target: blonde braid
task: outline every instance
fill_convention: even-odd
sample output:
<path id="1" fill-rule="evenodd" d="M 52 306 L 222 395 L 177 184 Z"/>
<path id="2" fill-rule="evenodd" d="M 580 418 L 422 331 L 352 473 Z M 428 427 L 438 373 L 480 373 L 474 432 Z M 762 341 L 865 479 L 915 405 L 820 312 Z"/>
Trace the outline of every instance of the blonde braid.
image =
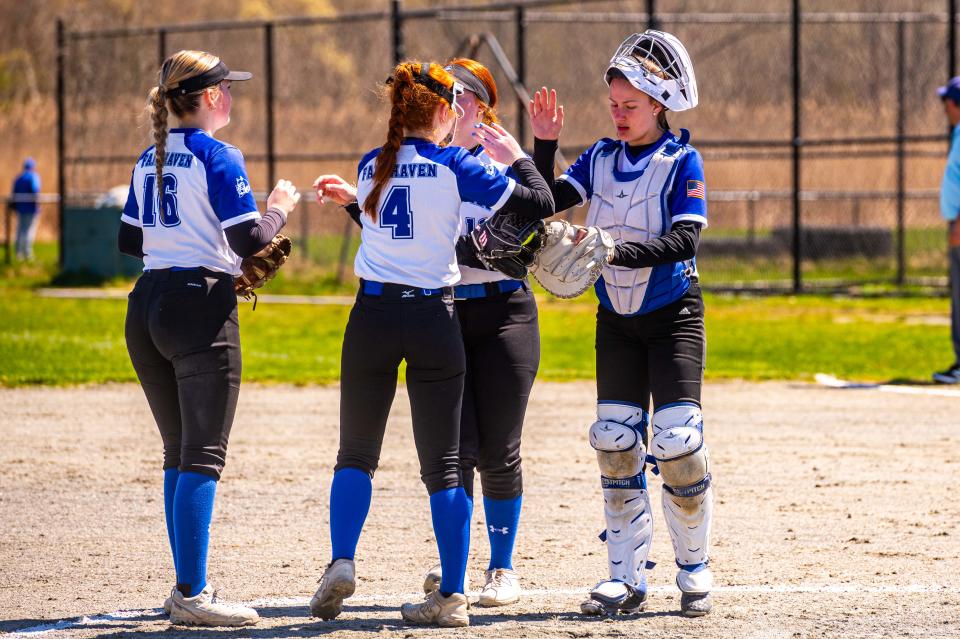
<path id="1" fill-rule="evenodd" d="M 158 197 L 162 200 L 163 190 L 163 168 L 165 161 L 165 148 L 167 136 L 167 120 L 168 112 L 166 104 L 166 94 L 162 84 L 150 91 L 150 110 L 155 149 L 156 184 Z"/>
<path id="2" fill-rule="evenodd" d="M 146 108 L 146 112 L 150 119 L 155 146 L 155 159 L 157 192 L 161 199 L 164 191 L 162 184 L 165 159 L 165 149 L 168 132 L 168 107 L 180 118 L 199 109 L 201 94 L 209 88 L 185 95 L 168 96 L 167 88 L 176 88 L 181 81 L 211 69 L 219 63 L 219 58 L 207 52 L 188 50 L 182 50 L 167 58 L 162 65 L 158 75 L 158 84 L 149 93 Z"/>

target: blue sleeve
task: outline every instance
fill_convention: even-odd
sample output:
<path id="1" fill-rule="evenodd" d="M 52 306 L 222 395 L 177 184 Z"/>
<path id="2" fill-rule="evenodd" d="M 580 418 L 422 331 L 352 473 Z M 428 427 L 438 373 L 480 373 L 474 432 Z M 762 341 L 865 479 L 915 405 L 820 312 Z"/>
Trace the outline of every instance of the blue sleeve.
<path id="1" fill-rule="evenodd" d="M 381 152 L 381 148 L 378 147 L 366 153 L 361 159 L 358 164 L 357 170 L 358 180 L 361 172 L 367 164 Z M 375 165 L 370 168 L 375 171 Z"/>
<path id="2" fill-rule="evenodd" d="M 243 221 L 260 217 L 246 171 L 243 156 L 236 147 L 226 146 L 211 157 L 206 165 L 209 198 L 212 207 L 224 228 Z"/>
<path id="3" fill-rule="evenodd" d="M 558 179 L 566 181 L 572 185 L 579 194 L 581 198 L 581 205 L 589 201 L 592 196 L 592 158 L 601 141 L 593 145 L 583 152 L 573 164 Z"/>
<path id="4" fill-rule="evenodd" d="M 141 226 L 138 203 L 135 195 L 132 175 L 127 199 L 122 212 L 121 219 L 135 226 Z"/>
<path id="5" fill-rule="evenodd" d="M 515 180 L 500 173 L 493 165 L 487 166 L 465 150 L 461 150 L 455 163 L 457 184 L 461 200 L 483 206 L 495 212 L 500 209 L 512 193 L 516 185 Z"/>
<path id="6" fill-rule="evenodd" d="M 706 189 L 702 157 L 695 149 L 691 149 L 681 159 L 673 184 L 673 188 L 668 198 L 668 207 L 673 223 L 684 221 L 689 221 L 707 225 Z"/>

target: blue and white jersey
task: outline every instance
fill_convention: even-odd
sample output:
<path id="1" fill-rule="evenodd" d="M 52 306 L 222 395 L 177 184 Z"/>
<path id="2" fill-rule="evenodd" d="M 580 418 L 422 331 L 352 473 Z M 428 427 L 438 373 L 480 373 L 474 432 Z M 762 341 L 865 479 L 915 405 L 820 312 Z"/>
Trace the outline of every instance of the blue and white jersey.
<path id="1" fill-rule="evenodd" d="M 162 203 L 157 191 L 154 146 L 143 152 L 134 168 L 127 201 L 121 217 L 122 222 L 143 228 L 144 271 L 174 267 L 205 267 L 215 271 L 239 275 L 241 260 L 229 246 L 223 230 L 239 223 L 260 218 L 240 151 L 198 129 L 173 128 L 169 132 L 166 144 Z"/>
<path id="2" fill-rule="evenodd" d="M 683 130 L 679 138 L 668 132 L 637 157 L 632 157 L 625 142 L 603 138 L 585 151 L 560 179 L 567 181 L 580 194 L 581 204 L 590 203 L 586 224 L 607 229 L 617 242 L 644 242 L 667 233 L 674 223 L 685 221 L 707 226 L 706 190 L 702 158 L 694 148 L 686 144 L 689 134 Z M 675 301 L 685 293 L 696 270 L 695 260 L 639 269 L 606 265 L 595 287 L 601 305 L 622 315 L 637 315 L 647 313 Z"/>
<path id="3" fill-rule="evenodd" d="M 493 214 L 490 209 L 472 202 L 464 202 L 461 206 L 460 212 L 463 219 L 462 235 L 467 235 Z M 472 284 L 493 282 L 510 279 L 508 276 L 498 271 L 481 269 L 460 265 L 461 277 L 460 284 Z M 488 172 L 493 171 L 516 180 L 517 176 L 511 167 L 493 160 L 482 147 L 477 147 L 470 152 L 487 168 Z"/>
<path id="4" fill-rule="evenodd" d="M 461 277 L 456 259 L 455 244 L 464 226 L 461 208 L 464 203 L 474 203 L 492 213 L 502 207 L 514 190 L 517 182 L 484 164 L 465 149 L 458 147 L 441 147 L 424 139 L 406 138 L 400 148 L 393 176 L 383 188 L 377 208 L 378 214 L 375 222 L 364 212 L 362 216 L 361 244 L 355 259 L 355 274 L 364 280 L 411 285 L 429 290 L 457 284 Z M 379 147 L 365 155 L 359 163 L 357 197 L 361 209 L 371 190 Z"/>

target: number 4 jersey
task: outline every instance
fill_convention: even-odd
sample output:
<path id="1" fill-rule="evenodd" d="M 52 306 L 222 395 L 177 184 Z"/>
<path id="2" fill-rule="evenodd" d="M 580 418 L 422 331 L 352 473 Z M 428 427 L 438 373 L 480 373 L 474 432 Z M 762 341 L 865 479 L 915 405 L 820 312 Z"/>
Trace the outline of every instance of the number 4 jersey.
<path id="1" fill-rule="evenodd" d="M 461 147 L 442 147 L 420 138 L 407 138 L 400 147 L 393 175 L 383 188 L 377 208 L 378 213 L 376 223 L 364 212 L 360 247 L 355 260 L 355 273 L 361 278 L 372 281 L 396 283 L 431 289 L 455 285 L 461 278 L 455 255 L 455 244 L 461 233 L 461 204 L 467 202 L 476 204 L 494 213 L 503 205 L 514 191 L 515 181 L 482 162 Z M 358 202 L 362 208 L 373 185 L 373 178 L 380 149 L 375 149 L 362 158 L 358 168 Z"/>
<path id="2" fill-rule="evenodd" d="M 139 158 L 134 168 L 128 198 L 121 217 L 122 222 L 143 228 L 144 270 L 202 266 L 212 270 L 236 275 L 240 273 L 240 259 L 228 245 L 224 229 L 247 220 L 255 220 L 260 217 L 247 175 L 242 154 L 235 147 L 215 139 L 202 130 L 175 128 L 169 131 L 166 146 L 162 196 L 157 188 L 154 147 L 148 148 Z"/>

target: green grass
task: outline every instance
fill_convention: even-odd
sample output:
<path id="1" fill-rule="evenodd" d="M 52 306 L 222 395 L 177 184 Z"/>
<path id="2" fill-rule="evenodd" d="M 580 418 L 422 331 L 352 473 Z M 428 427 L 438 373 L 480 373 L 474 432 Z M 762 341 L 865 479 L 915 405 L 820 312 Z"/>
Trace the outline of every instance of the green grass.
<path id="1" fill-rule="evenodd" d="M 891 298 L 853 299 L 810 296 L 757 298 L 707 295 L 707 380 L 736 378 L 809 380 L 818 371 L 861 380 L 928 380 L 931 371 L 949 364 L 949 327 L 942 323 L 948 312 L 948 300 L 932 298 Z M 6 287 L 0 307 L 0 384 L 10 386 L 29 384 L 69 384 L 135 380 L 123 340 L 124 300 L 64 300 L 38 297 L 27 289 Z M 254 313 L 246 303 L 240 308 L 246 382 L 327 383 L 338 380 L 341 337 L 350 307 L 269 304 L 261 302 Z M 587 302 L 564 302 L 540 295 L 542 357 L 539 380 L 593 379 L 594 373 L 594 306 Z"/>
<path id="2" fill-rule="evenodd" d="M 861 287 L 860 293 L 876 296 L 855 299 L 812 295 L 759 297 L 707 296 L 707 378 L 782 379 L 810 380 L 818 371 L 861 380 L 928 380 L 930 372 L 949 363 L 948 299 L 902 296 L 920 291 L 881 284 Z M 56 279 L 57 252 L 54 243 L 38 243 L 36 262 L 0 267 L 0 385 L 93 383 L 136 380 L 123 341 L 125 300 L 64 300 L 38 297 L 33 290 Z M 328 384 L 338 379 L 340 346 L 349 307 L 280 305 L 261 302 L 253 313 L 249 304 L 241 305 L 245 381 Z M 549 380 L 593 379 L 595 299 L 589 294 L 574 302 L 557 300 L 538 290 L 541 315 L 542 355 L 539 379 Z M 276 294 L 352 294 L 355 288 L 351 267 L 347 266 L 345 283 L 336 283 L 335 266 L 341 239 L 328 236 L 301 247 L 310 260 L 291 261 L 265 291 Z M 930 246 L 942 233 L 933 233 L 908 235 L 909 241 Z M 706 288 L 723 283 L 712 267 L 704 266 Z M 116 279 L 103 285 L 128 290 L 132 280 Z M 848 262 L 846 273 L 856 273 L 869 266 Z M 746 268 L 758 275 L 762 270 L 758 264 Z"/>
<path id="3" fill-rule="evenodd" d="M 294 254 L 269 287 L 270 293 L 301 295 L 352 294 L 356 286 L 353 270 L 353 257 L 359 244 L 358 232 L 354 231 L 348 241 L 346 251 L 347 259 L 342 269 L 337 267 L 343 248 L 343 238 L 336 234 L 313 235 L 305 240 L 295 237 Z M 743 255 L 704 255 L 697 261 L 707 286 L 730 287 L 760 283 L 782 290 L 790 290 L 792 286 L 792 264 L 788 254 L 753 258 Z M 893 255 L 873 259 L 857 256 L 833 259 L 807 260 L 802 264 L 802 276 L 805 284 L 811 291 L 836 282 L 852 283 L 857 286 L 882 287 L 888 292 L 895 292 L 896 265 Z M 105 282 L 82 276 L 57 275 L 57 245 L 51 242 L 36 243 L 37 260 L 30 264 L 16 263 L 12 266 L 0 265 L 0 292 L 10 287 L 29 288 L 48 285 L 63 286 L 97 286 L 129 289 L 132 285 L 132 278 L 116 278 Z M 905 237 L 908 260 L 907 278 L 944 277 L 946 272 L 945 238 L 942 229 L 908 229 Z M 710 229 L 708 237 L 746 238 L 746 231 L 742 229 Z M 758 238 L 770 233 L 758 232 Z M 338 271 L 343 274 L 338 282 Z"/>

